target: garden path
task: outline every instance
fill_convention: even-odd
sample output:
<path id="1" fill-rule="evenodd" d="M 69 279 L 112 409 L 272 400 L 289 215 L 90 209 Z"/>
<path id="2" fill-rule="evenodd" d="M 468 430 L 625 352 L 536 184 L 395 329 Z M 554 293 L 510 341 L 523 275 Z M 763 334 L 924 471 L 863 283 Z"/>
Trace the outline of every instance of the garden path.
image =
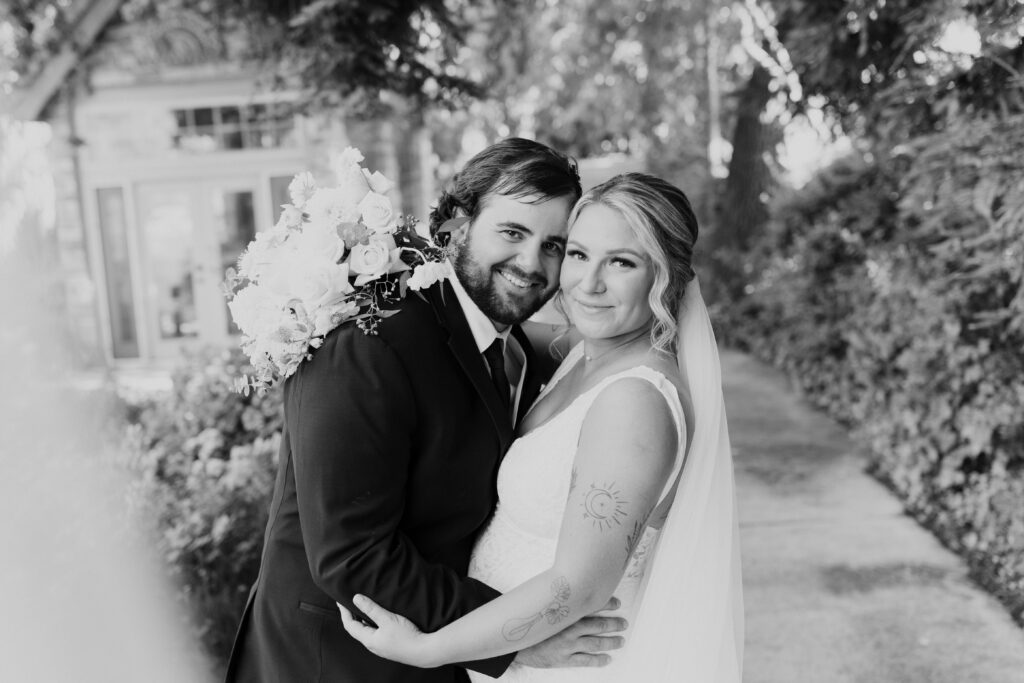
<path id="1" fill-rule="evenodd" d="M 727 350 L 722 355 L 725 392 L 735 457 L 741 525 L 746 611 L 745 683 L 1024 683 L 1024 635 L 997 601 L 970 581 L 965 564 L 904 513 L 895 496 L 864 472 L 864 452 L 842 428 L 804 402 L 782 374 L 748 356 Z"/>

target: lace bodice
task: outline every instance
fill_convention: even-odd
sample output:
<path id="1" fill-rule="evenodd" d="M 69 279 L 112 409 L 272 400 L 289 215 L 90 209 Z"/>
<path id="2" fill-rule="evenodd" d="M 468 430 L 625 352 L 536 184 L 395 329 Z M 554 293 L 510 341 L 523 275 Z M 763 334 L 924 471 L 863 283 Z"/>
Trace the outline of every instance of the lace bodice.
<path id="1" fill-rule="evenodd" d="M 626 378 L 642 378 L 657 387 L 670 407 L 678 430 L 680 447 L 673 472 L 661 495 L 662 499 L 671 487 L 682 463 L 683 445 L 686 441 L 683 413 L 675 385 L 660 372 L 645 366 L 638 366 L 609 376 L 576 398 L 565 409 L 514 442 L 503 460 L 498 477 L 498 503 L 492 519 L 478 540 L 470 563 L 469 574 L 504 593 L 550 567 L 554 559 L 580 431 L 588 410 L 601 391 L 615 381 Z M 648 527 L 637 545 L 615 594 L 623 604 L 616 613 L 629 618 L 638 603 L 648 558 L 657 538 L 658 531 Z M 499 681 L 545 681 L 556 682 L 614 680 L 614 666 L 601 669 L 532 669 L 513 665 Z M 569 354 L 537 401 L 542 399 L 583 357 L 582 345 L 578 345 Z M 494 679 L 470 672 L 472 681 L 490 681 Z"/>

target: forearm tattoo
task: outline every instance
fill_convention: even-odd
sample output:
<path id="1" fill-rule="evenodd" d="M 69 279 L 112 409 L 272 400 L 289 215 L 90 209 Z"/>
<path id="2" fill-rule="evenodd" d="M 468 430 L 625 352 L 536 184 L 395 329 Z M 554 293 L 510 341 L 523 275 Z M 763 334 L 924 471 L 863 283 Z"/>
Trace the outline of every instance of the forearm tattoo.
<path id="1" fill-rule="evenodd" d="M 542 619 L 546 619 L 548 623 L 553 625 L 559 623 L 569 615 L 570 611 L 568 602 L 571 596 L 571 587 L 566 577 L 559 577 L 552 582 L 551 589 L 553 600 L 541 611 L 529 617 L 513 619 L 506 622 L 502 629 L 502 634 L 505 640 L 513 642 L 521 640 L 525 637 L 535 624 L 539 623 Z"/>
<path id="2" fill-rule="evenodd" d="M 622 524 L 622 520 L 627 516 L 626 507 L 627 501 L 623 499 L 620 491 L 612 483 L 599 486 L 591 484 L 589 489 L 584 495 L 581 503 L 584 519 L 590 519 L 595 527 L 603 531 Z"/>
<path id="3" fill-rule="evenodd" d="M 653 508 L 634 522 L 633 529 L 626 539 L 625 544 L 625 560 L 624 569 L 628 566 L 634 551 L 642 537 L 647 525 L 648 520 L 653 512 Z"/>

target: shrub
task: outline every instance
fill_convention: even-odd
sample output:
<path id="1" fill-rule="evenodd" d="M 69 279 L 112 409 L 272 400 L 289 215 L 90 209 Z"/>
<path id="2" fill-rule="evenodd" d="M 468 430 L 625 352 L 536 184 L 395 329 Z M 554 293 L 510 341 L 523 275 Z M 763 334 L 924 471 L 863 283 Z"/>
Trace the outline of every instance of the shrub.
<path id="1" fill-rule="evenodd" d="M 1024 116 L 1007 119 L 963 121 L 938 134 L 923 137 L 879 160 L 846 159 L 777 206 L 768 229 L 748 258 L 756 275 L 744 298 L 719 312 L 725 338 L 786 369 L 814 402 L 856 429 L 872 444 L 871 469 L 903 498 L 908 509 L 966 557 L 979 578 L 1003 598 L 1019 621 L 1024 618 L 1024 396 Z"/>
<path id="2" fill-rule="evenodd" d="M 128 437 L 131 466 L 136 475 L 131 502 L 155 523 L 160 551 L 193 620 L 193 627 L 212 655 L 220 664 L 226 661 L 247 595 L 257 574 L 283 420 L 279 392 L 272 391 L 264 396 L 242 396 L 233 390 L 232 380 L 247 369 L 240 350 L 206 350 L 189 356 L 173 373 L 171 393 L 131 404 L 127 407 Z"/>

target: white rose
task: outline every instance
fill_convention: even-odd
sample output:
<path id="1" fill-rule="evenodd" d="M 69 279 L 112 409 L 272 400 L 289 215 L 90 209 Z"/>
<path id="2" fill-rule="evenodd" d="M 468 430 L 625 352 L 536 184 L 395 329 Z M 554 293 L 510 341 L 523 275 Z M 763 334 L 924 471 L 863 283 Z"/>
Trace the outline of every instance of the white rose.
<path id="1" fill-rule="evenodd" d="M 336 230 L 323 227 L 323 224 L 313 224 L 305 226 L 302 231 L 294 236 L 295 242 L 295 247 L 301 254 L 299 258 L 314 262 L 323 260 L 333 263 L 340 261 L 344 254 L 345 248 L 345 243 L 339 236 Z"/>
<path id="2" fill-rule="evenodd" d="M 394 240 L 389 236 L 374 236 L 365 244 L 358 244 L 354 246 L 348 259 L 348 263 L 352 273 L 357 275 L 355 282 L 357 286 L 378 278 L 390 270 L 394 262 L 398 260 L 400 249 L 396 248 Z"/>
<path id="3" fill-rule="evenodd" d="M 368 192 L 358 206 L 363 223 L 375 233 L 393 233 L 395 229 L 394 214 L 390 200 L 384 195 L 373 192 Z"/>
<path id="4" fill-rule="evenodd" d="M 365 167 L 362 172 L 366 178 L 370 187 L 371 191 L 381 194 L 386 194 L 394 187 L 394 183 L 377 170 L 371 174 Z"/>
<path id="5" fill-rule="evenodd" d="M 340 188 L 318 189 L 308 201 L 305 208 L 310 217 L 310 223 L 321 223 L 334 227 L 341 223 L 357 221 L 359 216 L 359 210 L 356 202 L 351 201 L 347 195 Z"/>
<path id="6" fill-rule="evenodd" d="M 311 173 L 304 172 L 296 175 L 290 184 L 288 190 L 292 204 L 299 209 L 303 209 L 306 203 L 313 195 L 317 189 L 315 181 Z"/>
<path id="7" fill-rule="evenodd" d="M 453 272 L 450 265 L 447 261 L 443 262 L 435 262 L 430 261 L 415 267 L 412 274 L 407 281 L 407 285 L 410 289 L 417 290 L 425 289 L 442 280 L 446 279 L 451 276 Z"/>
<path id="8" fill-rule="evenodd" d="M 301 300 L 307 314 L 312 316 L 319 308 L 332 306 L 343 300 L 346 295 L 354 291 L 349 279 L 350 270 L 348 264 L 325 264 L 321 263 L 307 269 L 293 279 L 292 295 Z"/>

